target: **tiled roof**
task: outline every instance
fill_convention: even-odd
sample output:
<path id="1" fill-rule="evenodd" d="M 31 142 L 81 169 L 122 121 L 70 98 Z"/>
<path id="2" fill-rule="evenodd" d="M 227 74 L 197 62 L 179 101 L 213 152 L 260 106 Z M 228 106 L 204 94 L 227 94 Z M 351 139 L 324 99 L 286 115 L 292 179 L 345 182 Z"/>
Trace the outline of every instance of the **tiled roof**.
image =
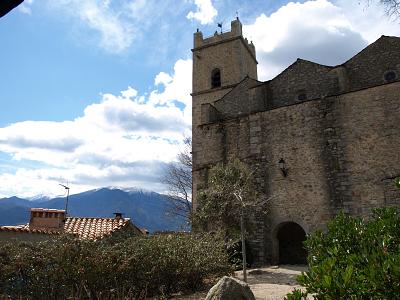
<path id="1" fill-rule="evenodd" d="M 57 234 L 66 233 L 73 234 L 82 239 L 98 239 L 117 231 L 131 224 L 136 230 L 136 232 L 144 232 L 132 224 L 129 218 L 95 218 L 73 217 L 67 217 L 64 226 L 63 230 L 57 230 L 42 228 L 30 228 L 29 224 L 13 226 L 0 226 L 0 232 L 32 233 L 47 234 Z"/>
<path id="2" fill-rule="evenodd" d="M 24 225 L 6 226 L 0 226 L 0 231 L 7 232 L 27 233 L 40 234 L 59 234 L 63 232 L 59 230 L 51 230 L 43 228 L 30 228 L 28 223 Z"/>
<path id="3" fill-rule="evenodd" d="M 56 209 L 42 208 L 31 208 L 30 211 L 33 212 L 50 212 L 61 213 L 65 213 L 65 210 Z"/>
<path id="4" fill-rule="evenodd" d="M 91 218 L 71 217 L 67 217 L 64 227 L 64 232 L 77 235 L 79 238 L 88 239 L 96 239 L 111 234 L 116 231 L 119 230 L 125 226 L 129 225 L 131 219 L 123 218 Z"/>

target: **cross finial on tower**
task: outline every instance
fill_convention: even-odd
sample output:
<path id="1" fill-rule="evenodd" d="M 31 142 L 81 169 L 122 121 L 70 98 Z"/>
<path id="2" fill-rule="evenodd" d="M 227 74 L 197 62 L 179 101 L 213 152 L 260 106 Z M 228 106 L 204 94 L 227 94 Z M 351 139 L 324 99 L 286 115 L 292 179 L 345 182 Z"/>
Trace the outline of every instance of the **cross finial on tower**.
<path id="1" fill-rule="evenodd" d="M 239 14 L 237 10 L 236 13 L 236 19 L 239 20 Z"/>
<path id="2" fill-rule="evenodd" d="M 217 23 L 217 25 L 220 29 L 221 31 L 221 35 L 222 33 L 222 28 L 223 22 L 219 22 L 221 23 Z"/>

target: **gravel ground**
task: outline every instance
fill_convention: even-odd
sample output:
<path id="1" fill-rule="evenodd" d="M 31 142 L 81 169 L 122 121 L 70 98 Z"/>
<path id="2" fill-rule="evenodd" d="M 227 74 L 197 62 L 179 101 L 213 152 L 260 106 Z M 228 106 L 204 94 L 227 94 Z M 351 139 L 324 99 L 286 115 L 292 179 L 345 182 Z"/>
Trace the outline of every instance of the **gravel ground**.
<path id="1" fill-rule="evenodd" d="M 252 269 L 248 270 L 248 282 L 257 300 L 281 300 L 290 292 L 295 288 L 300 288 L 296 281 L 296 277 L 301 274 L 301 272 L 307 270 L 307 266 L 295 265 L 282 265 L 278 266 L 273 266 L 256 269 Z M 200 292 L 195 294 L 179 296 L 172 298 L 178 300 L 204 300 L 207 292 Z M 243 277 L 242 271 L 235 272 L 235 277 L 242 279 Z"/>
<path id="2" fill-rule="evenodd" d="M 279 266 L 273 266 L 257 269 L 251 269 L 248 273 L 248 282 L 257 300 L 281 300 L 290 292 L 295 288 L 300 288 L 296 281 L 296 277 L 302 272 L 307 270 L 307 266 L 291 265 L 281 265 Z M 242 279 L 244 274 L 240 271 L 235 273 L 237 278 Z"/>

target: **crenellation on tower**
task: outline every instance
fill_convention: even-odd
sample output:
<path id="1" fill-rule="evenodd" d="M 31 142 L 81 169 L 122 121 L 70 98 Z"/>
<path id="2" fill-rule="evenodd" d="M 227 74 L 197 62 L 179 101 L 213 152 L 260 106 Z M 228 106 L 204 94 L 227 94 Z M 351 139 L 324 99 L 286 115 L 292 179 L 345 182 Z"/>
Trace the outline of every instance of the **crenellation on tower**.
<path id="1" fill-rule="evenodd" d="M 255 54 L 255 48 L 253 44 L 243 37 L 242 32 L 242 25 L 239 18 L 231 22 L 231 30 L 227 32 L 221 33 L 216 32 L 212 37 L 203 38 L 203 34 L 200 30 L 194 33 L 193 63 L 193 95 L 206 92 L 212 93 L 222 88 L 231 88 L 246 77 L 257 79 L 257 62 Z M 219 85 L 213 85 L 212 73 L 219 70 L 218 77 Z"/>
<path id="2" fill-rule="evenodd" d="M 219 33 L 218 31 L 215 31 L 213 35 L 205 38 L 203 38 L 203 34 L 200 30 L 194 33 L 194 47 L 192 51 L 198 50 L 202 48 L 207 47 L 213 46 L 216 44 L 225 42 L 229 41 L 233 39 L 240 39 L 251 55 L 256 62 L 257 62 L 256 58 L 256 54 L 255 47 L 253 43 L 248 41 L 248 39 L 243 37 L 242 30 L 242 25 L 239 19 L 237 19 L 231 22 L 231 30 L 226 32 Z"/>
<path id="3" fill-rule="evenodd" d="M 213 35 L 203 39 L 203 35 L 201 31 L 199 31 L 194 34 L 195 38 L 194 43 L 194 48 L 197 48 L 205 46 L 209 46 L 212 44 L 220 42 L 231 38 L 240 37 L 242 36 L 242 25 L 241 23 L 238 19 L 231 22 L 231 30 L 226 32 L 219 33 L 217 30 Z"/>

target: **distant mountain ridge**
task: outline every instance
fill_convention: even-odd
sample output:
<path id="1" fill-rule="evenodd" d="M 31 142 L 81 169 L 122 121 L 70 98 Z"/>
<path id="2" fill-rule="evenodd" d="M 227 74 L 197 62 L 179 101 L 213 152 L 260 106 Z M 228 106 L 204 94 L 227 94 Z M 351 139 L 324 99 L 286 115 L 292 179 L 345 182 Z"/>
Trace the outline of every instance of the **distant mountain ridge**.
<path id="1" fill-rule="evenodd" d="M 135 188 L 123 189 L 115 187 L 109 187 L 87 191 L 69 196 L 68 211 L 68 216 L 87 217 L 113 217 L 113 212 L 122 212 L 124 217 L 129 218 L 140 228 L 145 228 L 151 232 L 168 230 L 179 231 L 189 229 L 184 218 L 168 214 L 171 208 L 171 204 L 164 195 L 154 192 Z M 31 207 L 35 207 L 65 209 L 66 197 L 60 197 L 49 199 L 45 197 L 39 197 L 34 200 L 23 199 L 18 197 L 0 198 L 0 225 L 10 225 L 25 224 L 29 222 L 29 212 Z"/>

